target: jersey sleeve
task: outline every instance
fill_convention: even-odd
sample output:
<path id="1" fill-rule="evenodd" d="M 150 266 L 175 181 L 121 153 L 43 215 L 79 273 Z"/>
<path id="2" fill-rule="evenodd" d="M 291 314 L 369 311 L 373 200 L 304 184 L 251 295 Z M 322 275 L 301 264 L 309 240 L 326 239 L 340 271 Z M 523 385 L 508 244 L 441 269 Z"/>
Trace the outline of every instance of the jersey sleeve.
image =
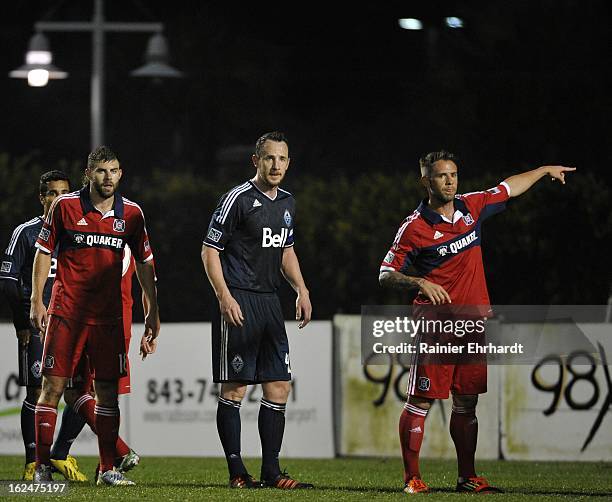
<path id="1" fill-rule="evenodd" d="M 410 226 L 411 219 L 406 219 L 400 227 L 397 233 L 393 243 L 382 262 L 380 268 L 380 272 L 389 271 L 397 271 L 406 274 L 413 263 L 418 253 L 418 249 L 415 243 L 416 237 L 413 230 Z"/>
<path id="2" fill-rule="evenodd" d="M 144 214 L 139 206 L 135 216 L 134 229 L 127 241 L 135 260 L 141 263 L 147 262 L 153 259 L 153 253 L 146 227 L 146 224 Z"/>
<path id="3" fill-rule="evenodd" d="M 0 270 L 0 279 L 7 279 L 19 281 L 21 277 L 23 269 L 29 254 L 30 244 L 28 241 L 27 232 L 24 231 L 23 226 L 19 226 L 14 231 L 8 246 L 5 251 Z"/>
<path id="4" fill-rule="evenodd" d="M 504 210 L 506 206 L 506 203 L 510 196 L 510 186 L 505 182 L 501 182 L 499 185 L 484 191 L 469 193 L 459 196 L 468 206 L 470 210 L 477 219 L 483 220 Z"/>
<path id="5" fill-rule="evenodd" d="M 213 213 L 208 228 L 207 233 L 203 241 L 204 245 L 217 249 L 222 251 L 236 228 L 241 218 L 240 201 L 237 197 L 231 197 L 232 192 L 223 196 Z"/>
<path id="6" fill-rule="evenodd" d="M 61 234 L 64 228 L 61 204 L 62 198 L 60 197 L 53 202 L 41 229 L 37 240 L 34 246 L 46 254 L 51 254 L 55 248 Z"/>
<path id="7" fill-rule="evenodd" d="M 26 306 L 30 304 L 23 296 L 23 292 L 21 289 L 21 278 L 26 261 L 28 257 L 30 246 L 27 235 L 22 226 L 18 226 L 14 231 L 10 242 L 4 254 L 0 271 L 0 287 L 12 313 L 13 323 L 16 331 L 27 329 L 31 326 L 26 312 Z"/>

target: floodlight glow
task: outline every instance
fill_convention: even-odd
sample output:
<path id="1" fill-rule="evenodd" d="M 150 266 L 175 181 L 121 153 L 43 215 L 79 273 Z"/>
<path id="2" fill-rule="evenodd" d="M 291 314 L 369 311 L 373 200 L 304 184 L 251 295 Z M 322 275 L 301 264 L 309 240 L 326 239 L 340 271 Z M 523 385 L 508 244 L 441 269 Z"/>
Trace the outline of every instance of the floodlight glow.
<path id="1" fill-rule="evenodd" d="M 27 76 L 28 84 L 33 87 L 43 87 L 47 85 L 49 78 L 49 71 L 42 69 L 34 69 L 29 71 Z"/>
<path id="2" fill-rule="evenodd" d="M 398 20 L 399 25 L 402 29 L 411 30 L 420 30 L 424 27 L 423 26 L 422 22 L 418 19 L 414 18 L 403 18 Z"/>
<path id="3" fill-rule="evenodd" d="M 50 51 L 31 50 L 26 53 L 26 64 L 33 65 L 47 65 L 51 64 L 52 60 L 52 55 Z"/>
<path id="4" fill-rule="evenodd" d="M 450 28 L 455 29 L 463 28 L 464 24 L 462 19 L 457 17 L 447 17 L 446 16 L 445 21 L 446 26 Z"/>

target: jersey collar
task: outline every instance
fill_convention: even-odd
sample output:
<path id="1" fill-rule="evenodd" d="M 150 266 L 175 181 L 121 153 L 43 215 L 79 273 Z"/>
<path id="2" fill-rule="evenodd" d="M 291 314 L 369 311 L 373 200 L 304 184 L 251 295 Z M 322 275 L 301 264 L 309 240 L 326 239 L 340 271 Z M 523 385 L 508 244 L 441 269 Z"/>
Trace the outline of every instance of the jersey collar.
<path id="1" fill-rule="evenodd" d="M 444 218 L 438 213 L 431 209 L 428 204 L 428 199 L 423 199 L 418 208 L 419 212 L 427 222 L 433 225 L 449 221 Z M 464 202 L 464 201 L 459 198 L 455 197 L 454 202 L 453 200 L 455 210 L 460 212 L 464 215 L 468 213 L 467 207 Z"/>
<path id="2" fill-rule="evenodd" d="M 84 215 L 88 213 L 97 211 L 90 199 L 89 190 L 89 185 L 86 185 L 79 191 L 82 210 Z M 124 208 L 123 199 L 121 195 L 117 192 L 115 192 L 114 197 L 113 209 L 111 211 L 113 212 L 113 216 L 120 219 L 123 219 L 124 213 Z"/>

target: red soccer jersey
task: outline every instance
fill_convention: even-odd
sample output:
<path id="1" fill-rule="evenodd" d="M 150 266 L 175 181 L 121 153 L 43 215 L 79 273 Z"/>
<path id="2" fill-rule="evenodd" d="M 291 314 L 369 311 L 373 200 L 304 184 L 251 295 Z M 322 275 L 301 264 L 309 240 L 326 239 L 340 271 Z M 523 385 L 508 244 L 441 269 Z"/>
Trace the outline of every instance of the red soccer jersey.
<path id="1" fill-rule="evenodd" d="M 113 208 L 104 215 L 93 207 L 87 186 L 80 191 L 58 197 L 51 208 L 35 245 L 44 252 L 48 253 L 58 247 L 58 269 L 48 313 L 90 324 L 106 324 L 119 322 L 122 317 L 122 273 L 123 249 L 128 243 L 136 260 L 145 263 L 153 258 L 152 250 L 148 239 L 143 212 L 138 205 L 115 193 Z"/>
<path id="2" fill-rule="evenodd" d="M 486 218 L 503 210 L 510 194 L 509 186 L 503 182 L 498 186 L 485 191 L 457 195 L 454 201 L 455 211 L 452 222 L 429 208 L 426 200 L 407 218 L 403 222 L 398 231 L 392 246 L 381 265 L 380 271 L 398 271 L 406 275 L 422 277 L 443 287 L 449 294 L 454 304 L 473 305 L 490 305 L 486 283 L 481 251 L 481 224 Z M 415 304 L 431 303 L 427 298 L 419 294 L 414 301 Z"/>

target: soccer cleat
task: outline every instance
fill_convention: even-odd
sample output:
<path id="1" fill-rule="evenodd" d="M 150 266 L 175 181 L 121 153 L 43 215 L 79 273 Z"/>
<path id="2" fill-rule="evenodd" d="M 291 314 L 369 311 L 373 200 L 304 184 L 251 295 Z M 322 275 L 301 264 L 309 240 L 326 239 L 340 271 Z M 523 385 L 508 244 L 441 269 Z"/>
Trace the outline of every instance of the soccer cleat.
<path id="1" fill-rule="evenodd" d="M 125 473 L 131 470 L 139 464 L 140 458 L 138 454 L 134 450 L 130 449 L 129 453 L 122 457 L 122 459 L 117 469 L 120 472 Z"/>
<path id="2" fill-rule="evenodd" d="M 65 460 L 61 460 L 51 459 L 51 464 L 55 470 L 59 472 L 63 475 L 66 480 L 80 482 L 88 482 L 88 477 L 80 471 L 75 457 L 68 455 Z"/>
<path id="3" fill-rule="evenodd" d="M 32 481 L 33 479 L 34 474 L 36 466 L 36 462 L 33 462 L 25 464 L 22 480 L 28 481 Z"/>
<path id="4" fill-rule="evenodd" d="M 136 484 L 127 478 L 120 472 L 115 469 L 112 470 L 108 470 L 103 473 L 99 473 L 96 483 L 96 485 L 100 486 L 104 485 L 113 486 L 131 486 Z"/>
<path id="5" fill-rule="evenodd" d="M 414 475 L 407 484 L 406 482 L 403 492 L 408 495 L 422 493 L 429 493 L 429 488 L 422 479 Z"/>
<path id="6" fill-rule="evenodd" d="M 489 485 L 488 481 L 483 477 L 470 477 L 465 481 L 461 482 L 457 481 L 456 492 L 465 492 L 485 494 L 498 493 L 504 493 L 501 489 Z"/>
<path id="7" fill-rule="evenodd" d="M 252 489 L 261 488 L 261 483 L 247 473 L 243 473 L 231 478 L 229 484 L 230 488 L 245 489 Z"/>
<path id="8" fill-rule="evenodd" d="M 33 478 L 33 482 L 35 483 L 48 482 L 53 481 L 52 476 L 52 466 L 42 464 L 35 468 Z"/>
<path id="9" fill-rule="evenodd" d="M 299 482 L 296 480 L 291 478 L 287 472 L 283 471 L 282 473 L 277 476 L 274 480 L 262 480 L 262 486 L 265 487 L 276 488 L 285 490 L 298 489 L 310 489 L 314 488 L 314 485 L 309 483 Z"/>

